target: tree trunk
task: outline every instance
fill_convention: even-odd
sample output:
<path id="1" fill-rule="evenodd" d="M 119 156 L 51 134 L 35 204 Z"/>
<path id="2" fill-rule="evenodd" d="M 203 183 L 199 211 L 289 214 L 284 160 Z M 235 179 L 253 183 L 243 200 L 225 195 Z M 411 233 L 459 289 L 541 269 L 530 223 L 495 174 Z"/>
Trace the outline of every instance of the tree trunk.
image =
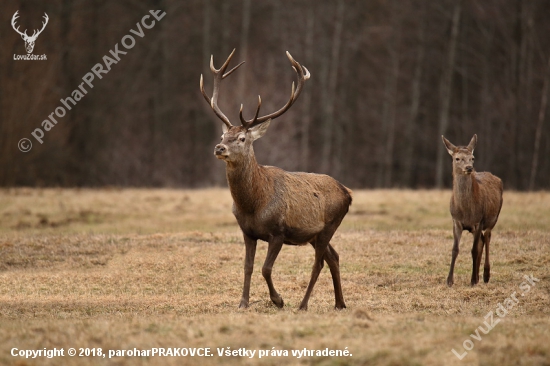
<path id="1" fill-rule="evenodd" d="M 548 92 L 550 80 L 550 57 L 549 57 L 545 76 L 544 81 L 539 112 L 539 114 L 535 134 L 534 151 L 533 156 L 529 184 L 529 190 L 533 192 L 535 185 L 535 181 L 537 173 L 540 146 L 540 142 L 542 134 L 542 129 L 545 117 L 547 106 Z"/>
<path id="2" fill-rule="evenodd" d="M 411 89 L 411 103 L 409 115 L 406 126 L 406 132 L 407 146 L 405 150 L 404 162 L 404 177 L 403 182 L 405 186 L 412 187 L 413 183 L 412 174 L 414 157 L 414 148 L 417 137 L 415 133 L 420 102 L 422 74 L 426 44 L 425 39 L 425 31 L 426 25 L 425 16 L 423 16 L 419 23 L 418 36 L 418 45 L 416 57 L 416 62 Z M 424 10 L 423 15 L 425 14 L 425 8 Z"/>
<path id="3" fill-rule="evenodd" d="M 221 28 L 222 35 L 221 54 L 224 58 L 228 56 L 232 50 L 230 47 L 231 42 L 230 41 L 230 33 L 231 27 L 227 25 L 230 24 L 230 6 L 233 3 L 229 1 L 223 1 L 221 6 L 222 14 L 222 22 L 223 26 Z M 209 1 L 211 0 L 206 0 Z"/>
<path id="4" fill-rule="evenodd" d="M 461 0 L 456 0 L 452 18 L 452 26 L 449 45 L 449 51 L 446 70 L 445 68 L 440 87 L 440 104 L 439 127 L 439 135 L 445 135 L 449 121 L 449 115 L 452 92 L 452 82 L 455 64 L 456 47 L 459 31 L 461 12 Z M 435 184 L 437 188 L 442 188 L 443 184 L 444 159 L 446 151 L 442 143 L 438 143 L 437 146 L 436 175 L 435 180 Z"/>
<path id="5" fill-rule="evenodd" d="M 211 41 L 211 19 L 212 15 L 211 6 L 211 0 L 203 0 L 203 28 L 202 32 L 203 50 L 202 60 L 203 64 L 203 76 L 205 77 L 210 74 L 209 64 L 212 52 Z M 226 55 L 222 57 L 227 57 Z M 225 53 L 222 54 L 225 55 Z"/>
<path id="6" fill-rule="evenodd" d="M 310 128 L 312 117 L 311 112 L 312 90 L 311 86 L 304 89 L 302 97 L 302 107 L 301 138 L 301 170 L 305 171 L 309 171 L 309 148 Z M 315 22 L 315 17 L 314 6 L 310 6 L 307 11 L 305 43 L 305 57 L 306 65 L 310 65 L 313 61 L 314 38 Z"/>
<path id="7" fill-rule="evenodd" d="M 328 72 L 328 81 L 327 89 L 324 94 L 324 111 L 325 109 L 322 128 L 323 137 L 322 139 L 323 143 L 321 153 L 321 171 L 325 173 L 329 173 L 331 162 L 333 129 L 334 121 L 334 114 L 336 101 L 335 99 L 338 77 L 339 62 L 340 50 L 345 11 L 345 2 L 340 0 L 337 4 L 337 12 L 334 25 L 334 31 L 332 45 L 330 66 Z"/>
<path id="8" fill-rule="evenodd" d="M 379 186 L 390 188 L 392 185 L 392 175 L 394 156 L 395 130 L 397 102 L 397 86 L 399 74 L 399 53 L 401 34 L 401 23 L 399 11 L 399 7 L 396 0 L 392 4 L 392 38 L 388 45 L 389 57 L 390 55 L 389 69 L 387 77 L 383 115 L 383 123 L 385 135 L 384 164 L 383 168 L 378 172 L 383 172 L 383 177 L 382 182 Z"/>
<path id="9" fill-rule="evenodd" d="M 243 60 L 246 60 L 248 55 L 248 48 L 249 34 L 250 22 L 251 4 L 251 0 L 243 0 L 242 17 L 241 33 L 240 46 L 240 53 Z M 243 100 L 246 88 L 246 72 L 239 72 L 238 90 L 238 100 Z M 253 72 L 253 70 L 250 71 Z"/>

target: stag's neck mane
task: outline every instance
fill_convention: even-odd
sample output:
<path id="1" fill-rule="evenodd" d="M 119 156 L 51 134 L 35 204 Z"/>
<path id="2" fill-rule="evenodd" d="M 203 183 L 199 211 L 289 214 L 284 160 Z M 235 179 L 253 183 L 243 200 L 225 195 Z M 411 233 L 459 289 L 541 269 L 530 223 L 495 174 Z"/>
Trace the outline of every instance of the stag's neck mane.
<path id="1" fill-rule="evenodd" d="M 269 178 L 265 175 L 264 168 L 257 163 L 253 150 L 251 148 L 251 153 L 247 155 L 235 162 L 228 162 L 226 165 L 226 174 L 231 194 L 233 198 L 235 206 L 242 212 L 253 213 L 262 207 L 270 192 L 266 192 L 270 185 L 265 181 Z"/>

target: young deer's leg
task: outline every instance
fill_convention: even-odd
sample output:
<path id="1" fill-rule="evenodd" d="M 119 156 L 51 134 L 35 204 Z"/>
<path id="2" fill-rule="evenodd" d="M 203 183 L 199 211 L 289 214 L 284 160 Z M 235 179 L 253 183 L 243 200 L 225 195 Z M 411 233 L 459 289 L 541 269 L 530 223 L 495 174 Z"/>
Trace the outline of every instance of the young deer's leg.
<path id="1" fill-rule="evenodd" d="M 282 247 L 283 243 L 283 237 L 273 237 L 269 242 L 267 255 L 262 270 L 262 274 L 266 281 L 269 289 L 270 297 L 273 302 L 277 307 L 281 308 L 284 306 L 284 302 L 281 296 L 277 292 L 274 287 L 271 276 L 272 270 L 273 265 Z"/>
<path id="2" fill-rule="evenodd" d="M 482 253 L 482 242 L 481 244 L 482 227 L 480 223 L 473 229 L 474 239 L 472 249 L 471 254 L 472 252 L 472 270 L 471 285 L 473 286 L 479 282 L 479 273 L 480 257 Z"/>
<path id="3" fill-rule="evenodd" d="M 331 274 L 333 282 L 335 294 L 335 309 L 340 310 L 346 307 L 344 300 L 343 295 L 341 284 L 339 266 L 339 255 L 329 243 L 327 249 L 325 253 L 324 259 L 329 267 Z"/>
<path id="4" fill-rule="evenodd" d="M 454 241 L 452 251 L 452 257 L 449 274 L 447 279 L 447 283 L 450 288 L 453 285 L 454 281 L 453 279 L 455 262 L 457 257 L 459 253 L 459 245 L 463 229 L 463 227 L 461 223 L 453 219 L 453 233 Z"/>
<path id="5" fill-rule="evenodd" d="M 485 283 L 488 283 L 490 278 L 490 272 L 489 251 L 489 246 L 491 238 L 491 229 L 489 229 L 485 231 L 485 259 L 484 268 L 483 279 Z"/>
<path id="6" fill-rule="evenodd" d="M 480 267 L 483 255 L 483 249 L 485 245 L 486 241 L 486 239 L 482 229 L 480 229 L 481 233 L 480 234 L 480 238 L 477 245 L 477 254 L 476 261 L 477 259 L 476 266 L 476 284 L 479 283 L 479 279 Z"/>
<path id="7" fill-rule="evenodd" d="M 253 272 L 255 253 L 256 253 L 257 241 L 249 237 L 243 233 L 245 242 L 246 253 L 245 257 L 244 272 L 244 281 L 242 297 L 239 308 L 247 308 L 249 304 L 249 293 L 251 280 L 251 276 Z"/>

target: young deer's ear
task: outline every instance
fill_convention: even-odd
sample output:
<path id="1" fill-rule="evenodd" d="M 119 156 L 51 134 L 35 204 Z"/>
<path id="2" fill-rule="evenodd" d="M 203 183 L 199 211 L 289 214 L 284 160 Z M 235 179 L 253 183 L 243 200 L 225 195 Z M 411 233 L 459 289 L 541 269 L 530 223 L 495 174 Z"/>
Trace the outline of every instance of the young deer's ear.
<path id="1" fill-rule="evenodd" d="M 477 144 L 477 134 L 474 134 L 467 148 L 471 153 L 473 153 L 475 148 Z"/>
<path id="2" fill-rule="evenodd" d="M 266 132 L 271 122 L 271 119 L 268 119 L 268 120 L 253 127 L 248 130 L 250 133 L 253 141 L 254 141 L 262 137 Z"/>
<path id="3" fill-rule="evenodd" d="M 449 154 L 452 156 L 456 150 L 456 146 L 454 145 L 449 141 L 442 135 L 442 139 L 445 146 Z"/>

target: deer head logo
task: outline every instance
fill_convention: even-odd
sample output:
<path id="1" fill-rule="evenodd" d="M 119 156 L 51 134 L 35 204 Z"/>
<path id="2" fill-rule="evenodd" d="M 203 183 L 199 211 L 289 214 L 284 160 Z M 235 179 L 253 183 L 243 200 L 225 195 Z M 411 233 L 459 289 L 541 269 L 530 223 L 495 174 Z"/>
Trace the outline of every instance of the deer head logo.
<path id="1" fill-rule="evenodd" d="M 11 23 L 14 30 L 19 34 L 20 34 L 25 43 L 25 47 L 28 54 L 32 53 L 35 45 L 35 42 L 40 33 L 43 31 L 47 24 L 49 19 L 46 12 L 44 16 L 45 21 L 42 23 L 42 27 L 39 31 L 35 30 L 31 36 L 27 35 L 27 29 L 23 32 L 19 31 L 19 25 L 16 29 L 16 20 L 19 16 L 17 10 L 12 18 Z"/>

